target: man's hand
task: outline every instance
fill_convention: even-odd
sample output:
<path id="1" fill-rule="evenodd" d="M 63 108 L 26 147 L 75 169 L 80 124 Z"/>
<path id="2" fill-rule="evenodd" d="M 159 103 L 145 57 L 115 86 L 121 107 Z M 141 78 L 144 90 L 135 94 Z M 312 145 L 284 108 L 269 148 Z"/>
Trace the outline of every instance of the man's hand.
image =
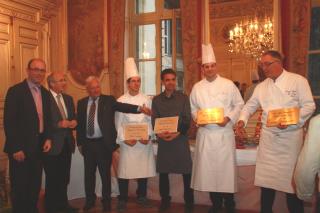
<path id="1" fill-rule="evenodd" d="M 246 133 L 244 128 L 245 124 L 243 120 L 239 120 L 236 125 L 236 135 L 241 139 L 245 138 L 246 137 Z"/>
<path id="2" fill-rule="evenodd" d="M 219 126 L 221 127 L 225 127 L 230 120 L 230 118 L 228 117 L 224 117 L 224 121 L 222 123 L 218 123 Z"/>
<path id="3" fill-rule="evenodd" d="M 67 120 L 62 120 L 58 122 L 58 127 L 61 128 L 69 128 L 70 122 Z"/>
<path id="4" fill-rule="evenodd" d="M 282 130 L 287 128 L 289 126 L 287 125 L 282 125 L 280 122 L 277 127 L 277 128 L 282 129 Z"/>
<path id="5" fill-rule="evenodd" d="M 13 158 L 17 161 L 19 162 L 23 162 L 25 158 L 25 155 L 23 151 L 21 151 L 23 150 L 19 151 L 13 154 Z"/>
<path id="6" fill-rule="evenodd" d="M 71 120 L 70 122 L 69 120 L 69 124 L 68 128 L 74 129 L 77 125 L 77 121 L 75 120 Z"/>
<path id="7" fill-rule="evenodd" d="M 144 103 L 143 106 L 140 106 L 140 112 L 145 114 L 149 116 L 151 116 L 152 112 L 150 108 L 146 107 Z"/>
<path id="8" fill-rule="evenodd" d="M 47 139 L 44 143 L 43 148 L 43 152 L 49 152 L 49 151 L 51 148 L 51 140 Z"/>
<path id="9" fill-rule="evenodd" d="M 126 144 L 130 146 L 133 146 L 138 142 L 135 140 L 126 140 L 124 141 L 125 143 Z"/>
<path id="10" fill-rule="evenodd" d="M 173 140 L 177 137 L 179 136 L 180 132 L 171 133 L 169 132 L 163 132 L 159 134 L 157 134 L 157 136 L 165 141 L 169 142 Z"/>
<path id="11" fill-rule="evenodd" d="M 139 142 L 145 145 L 147 145 L 149 142 L 149 140 L 139 140 Z"/>

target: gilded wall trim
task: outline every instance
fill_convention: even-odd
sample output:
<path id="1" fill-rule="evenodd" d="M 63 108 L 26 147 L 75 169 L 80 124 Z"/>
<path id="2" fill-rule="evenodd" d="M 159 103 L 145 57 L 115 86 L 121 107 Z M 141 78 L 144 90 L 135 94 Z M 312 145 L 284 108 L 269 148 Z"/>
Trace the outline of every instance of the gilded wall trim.
<path id="1" fill-rule="evenodd" d="M 228 1 L 224 3 L 215 4 L 211 1 L 210 0 L 211 5 L 210 10 L 210 19 L 216 19 L 225 18 L 236 17 L 249 16 L 265 14 L 272 14 L 272 8 L 273 0 L 242 0 L 240 1 Z"/>
<path id="2" fill-rule="evenodd" d="M 290 22 L 291 24 L 289 37 L 290 41 L 289 46 L 289 71 L 300 74 L 306 76 L 307 72 L 308 62 L 307 57 L 308 53 L 309 41 L 309 35 L 310 17 L 311 9 L 309 0 L 291 0 L 291 5 L 292 5 L 290 13 L 291 13 Z"/>
<path id="3" fill-rule="evenodd" d="M 124 89 L 123 87 L 124 77 L 123 68 L 124 70 L 124 45 L 125 23 L 125 0 L 109 0 L 108 3 L 108 28 L 109 36 L 108 43 L 108 67 L 110 78 L 110 93 L 116 97 L 120 97 L 123 93 Z"/>
<path id="4" fill-rule="evenodd" d="M 201 56 L 201 24 L 199 20 L 201 20 L 200 16 L 201 12 L 201 1 L 194 1 L 182 0 L 181 2 L 180 0 L 181 10 L 182 38 L 183 57 L 184 71 L 185 91 L 188 95 L 190 93 L 193 86 L 196 82 L 200 80 L 200 70 L 199 59 Z"/>

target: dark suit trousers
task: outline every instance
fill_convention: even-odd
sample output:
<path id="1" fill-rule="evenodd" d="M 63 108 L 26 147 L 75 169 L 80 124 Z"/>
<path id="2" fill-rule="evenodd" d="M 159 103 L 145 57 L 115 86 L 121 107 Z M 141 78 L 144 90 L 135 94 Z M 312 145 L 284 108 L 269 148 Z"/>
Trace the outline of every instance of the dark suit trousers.
<path id="1" fill-rule="evenodd" d="M 171 201 L 170 190 L 169 178 L 168 173 L 160 173 L 159 176 L 159 189 L 162 202 L 169 202 Z M 184 187 L 184 200 L 186 204 L 193 204 L 194 202 L 194 197 L 193 190 L 190 186 L 191 180 L 191 174 L 182 174 Z"/>
<path id="2" fill-rule="evenodd" d="M 102 202 L 111 202 L 111 173 L 110 173 L 112 158 L 112 153 L 106 146 L 103 139 L 96 139 L 90 140 L 89 138 L 87 143 L 83 145 L 84 164 L 85 174 L 85 185 L 86 203 L 90 203 L 94 202 L 96 198 L 95 191 L 96 170 L 97 166 L 100 174 L 102 185 Z"/>
<path id="3" fill-rule="evenodd" d="M 37 205 L 39 193 L 40 191 L 42 172 L 41 153 L 37 153 L 35 154 L 27 155 L 23 162 L 19 162 L 13 159 L 11 153 L 9 156 L 9 168 L 11 189 L 12 213 L 37 213 L 38 211 Z"/>
<path id="4" fill-rule="evenodd" d="M 70 177 L 71 157 L 71 152 L 69 146 L 65 143 L 61 152 L 59 155 L 44 155 L 44 168 L 46 176 L 45 195 L 45 206 L 47 210 L 55 211 L 62 210 L 68 206 L 67 188 L 69 181 Z"/>
<path id="5" fill-rule="evenodd" d="M 128 195 L 129 179 L 126 179 L 118 178 L 118 181 L 120 194 L 118 197 L 119 200 L 123 201 L 127 201 L 128 199 Z M 138 198 L 142 197 L 146 197 L 147 193 L 147 178 L 138 178 L 137 181 L 138 186 L 136 192 Z"/>

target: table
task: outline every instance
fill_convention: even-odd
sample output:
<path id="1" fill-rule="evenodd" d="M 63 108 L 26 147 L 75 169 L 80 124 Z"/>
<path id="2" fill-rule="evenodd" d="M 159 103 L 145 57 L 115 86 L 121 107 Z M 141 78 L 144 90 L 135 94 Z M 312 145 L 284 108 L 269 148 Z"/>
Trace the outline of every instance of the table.
<path id="1" fill-rule="evenodd" d="M 246 149 L 236 149 L 236 156 L 238 167 L 238 191 L 235 196 L 237 210 L 238 209 L 256 211 L 258 212 L 260 207 L 260 191 L 259 187 L 254 186 L 255 160 L 256 160 L 257 148 L 248 148 Z M 72 199 L 85 197 L 84 190 L 84 177 L 83 158 L 77 149 L 73 156 L 71 168 L 71 179 L 68 191 L 69 199 Z M 172 174 L 170 176 L 170 185 L 172 201 L 180 203 L 183 202 L 183 183 L 181 175 Z M 158 187 L 159 177 L 148 178 L 148 198 L 155 200 L 160 200 L 160 197 Z M 288 212 L 286 205 L 286 201 L 285 194 L 278 192 L 274 204 L 274 213 L 284 213 Z M 119 153 L 115 153 L 114 158 L 114 165 L 112 169 L 113 178 L 111 178 L 112 184 L 112 197 L 119 195 L 117 179 L 115 178 L 116 162 L 117 162 Z M 203 192 L 195 191 L 195 203 L 200 204 L 211 205 L 208 192 Z M 135 197 L 136 185 L 136 181 L 130 181 L 129 188 L 129 196 Z M 96 189 L 97 195 L 101 196 L 101 183 L 99 173 L 97 172 Z M 311 204 L 306 204 L 305 213 L 311 212 L 312 207 Z M 158 148 L 154 145 L 154 151 Z M 193 151 L 193 147 L 191 145 L 191 151 Z"/>

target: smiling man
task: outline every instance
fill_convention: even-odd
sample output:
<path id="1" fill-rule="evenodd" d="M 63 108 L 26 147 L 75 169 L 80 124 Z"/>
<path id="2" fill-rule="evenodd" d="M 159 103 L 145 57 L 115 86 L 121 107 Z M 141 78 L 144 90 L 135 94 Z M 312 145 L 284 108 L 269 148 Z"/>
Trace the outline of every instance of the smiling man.
<path id="1" fill-rule="evenodd" d="M 237 120 L 241 109 L 244 103 L 238 89 L 232 81 L 218 75 L 216 60 L 211 44 L 202 46 L 202 71 L 205 78 L 194 85 L 190 95 L 191 109 L 193 119 L 197 122 L 197 112 L 200 110 L 215 108 L 222 108 L 224 112 L 222 123 L 200 125 L 196 137 L 196 144 L 191 186 L 194 190 L 210 192 L 210 198 L 213 205 L 208 212 L 213 213 L 218 211 L 222 208 L 223 202 L 228 213 L 233 213 L 235 209 L 234 193 L 237 191 L 235 152 L 235 140 L 233 126 Z"/>
<path id="2" fill-rule="evenodd" d="M 137 114 L 116 112 L 115 121 L 117 132 L 117 142 L 120 146 L 120 158 L 117 173 L 120 193 L 117 208 L 118 212 L 124 212 L 126 209 L 126 204 L 128 200 L 128 189 L 129 179 L 136 179 L 138 184 L 137 191 L 137 203 L 143 207 L 151 207 L 151 203 L 147 198 L 147 178 L 156 176 L 155 165 L 155 160 L 151 140 L 125 140 L 125 126 L 129 124 L 144 124 L 148 126 L 148 135 L 151 139 L 152 130 L 151 117 L 143 114 Z M 134 58 L 127 58 L 124 65 L 126 79 L 128 92 L 127 92 L 118 99 L 118 102 L 132 104 L 145 105 L 151 108 L 151 101 L 149 97 L 140 92 L 141 80 L 135 63 Z"/>
<path id="3" fill-rule="evenodd" d="M 303 131 L 302 127 L 315 110 L 315 105 L 308 81 L 302 76 L 286 71 L 282 65 L 282 57 L 279 52 L 271 50 L 262 54 L 261 60 L 261 64 L 263 71 L 267 78 L 256 87 L 253 94 L 244 107 L 241 112 L 239 120 L 237 123 L 237 131 L 240 136 L 243 132 L 243 128 L 251 115 L 256 111 L 259 106 L 263 109 L 262 118 L 262 128 L 261 135 L 257 157 L 255 179 L 255 185 L 261 187 L 261 213 L 272 212 L 272 207 L 275 195 L 275 191 L 281 191 L 286 193 L 287 197 L 287 204 L 290 212 L 303 212 L 303 202 L 296 197 L 293 181 L 293 173 L 302 144 L 303 140 Z M 288 126 L 280 123 L 275 127 L 266 127 L 268 112 L 273 109 L 294 108 L 299 108 L 299 120 L 297 124 Z"/>
<path id="4" fill-rule="evenodd" d="M 41 184 L 42 167 L 41 158 L 42 152 L 48 152 L 51 147 L 51 127 L 50 104 L 50 93 L 41 85 L 45 79 L 46 65 L 42 59 L 34 58 L 29 61 L 26 71 L 28 76 L 24 81 L 9 88 L 6 96 L 4 108 L 4 128 L 6 139 L 4 150 L 8 155 L 9 161 L 12 210 L 13 213 L 38 213 L 37 202 Z"/>
<path id="5" fill-rule="evenodd" d="M 187 134 L 190 124 L 191 117 L 190 108 L 190 104 L 188 96 L 176 90 L 176 72 L 171 69 L 164 69 L 161 74 L 161 78 L 162 84 L 165 88 L 164 92 L 154 97 L 152 104 L 152 122 L 154 127 L 156 117 L 157 118 L 170 117 L 175 116 L 179 117 L 177 132 L 171 133 L 165 132 L 157 134 L 158 140 L 158 148 L 156 168 L 159 175 L 159 188 L 161 199 L 161 204 L 159 208 L 160 212 L 166 211 L 170 206 L 171 197 L 170 196 L 169 173 L 182 174 L 183 177 L 184 189 L 185 212 L 192 212 L 194 201 L 193 191 L 190 187 L 192 163 Z"/>

